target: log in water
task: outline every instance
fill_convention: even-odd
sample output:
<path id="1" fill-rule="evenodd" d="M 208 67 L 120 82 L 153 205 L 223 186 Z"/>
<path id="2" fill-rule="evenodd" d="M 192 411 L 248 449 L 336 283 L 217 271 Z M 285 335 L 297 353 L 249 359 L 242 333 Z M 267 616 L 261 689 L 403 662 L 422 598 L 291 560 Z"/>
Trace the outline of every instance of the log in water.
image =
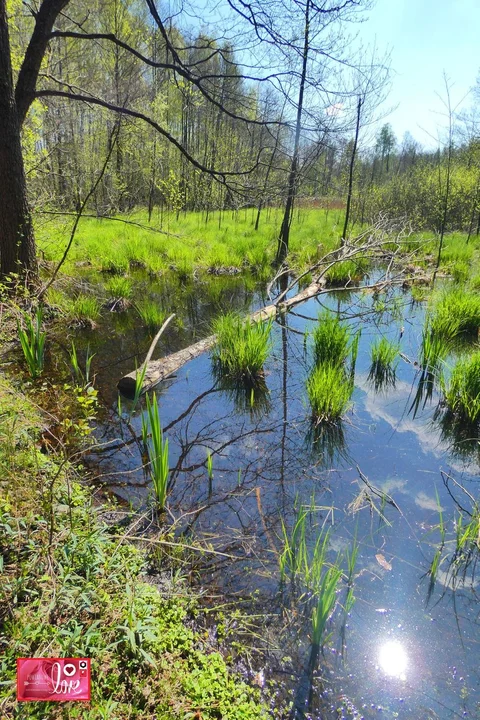
<path id="1" fill-rule="evenodd" d="M 185 364 L 210 349 L 215 344 L 216 335 L 212 335 L 184 349 L 157 360 L 149 360 L 150 350 L 147 356 L 146 366 L 142 389 L 142 393 L 147 392 L 160 382 L 173 374 Z M 305 301 L 320 293 L 324 288 L 324 281 L 319 281 L 311 284 L 301 292 L 289 299 L 277 304 L 272 304 L 250 314 L 249 318 L 254 321 L 266 320 L 288 310 L 292 307 Z M 133 371 L 119 380 L 117 387 L 122 394 L 129 398 L 134 398 L 137 373 L 142 373 L 145 363 L 137 370 Z"/>

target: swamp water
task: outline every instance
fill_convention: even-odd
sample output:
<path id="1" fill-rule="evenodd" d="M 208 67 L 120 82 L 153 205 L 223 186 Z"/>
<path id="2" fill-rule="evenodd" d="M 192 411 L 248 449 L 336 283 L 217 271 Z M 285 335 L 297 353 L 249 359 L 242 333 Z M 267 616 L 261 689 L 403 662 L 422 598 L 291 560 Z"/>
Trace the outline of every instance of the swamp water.
<path id="1" fill-rule="evenodd" d="M 477 579 L 470 568 L 453 584 L 448 561 L 454 546 L 454 518 L 460 512 L 452 496 L 468 508 L 468 496 L 446 479 L 448 474 L 478 498 L 478 458 L 468 453 L 434 417 L 435 401 L 411 413 L 419 369 L 401 359 L 394 385 L 377 392 L 369 379 L 370 345 L 380 334 L 397 341 L 402 325 L 401 352 L 411 359 L 418 358 L 424 311 L 399 289 L 375 298 L 370 294 L 340 292 L 322 296 L 301 305 L 273 328 L 273 350 L 266 367 L 265 389 L 239 390 L 214 376 L 208 353 L 186 364 L 175 377 L 157 388 L 161 420 L 170 448 L 171 487 L 168 503 L 178 528 L 225 555 L 211 555 L 204 565 L 200 583 L 217 597 L 212 603 L 235 599 L 250 610 L 261 653 L 252 655 L 252 664 L 273 674 L 299 708 L 291 717 L 324 718 L 447 718 L 480 716 L 479 621 Z M 289 535 L 302 507 L 308 509 L 305 534 L 312 549 L 320 532 L 329 527 L 328 560 L 333 562 L 357 541 L 358 553 L 354 574 L 355 603 L 348 615 L 338 606 L 326 629 L 331 635 L 305 688 L 305 674 L 310 652 L 311 614 L 302 612 L 300 593 L 282 599 L 278 556 L 283 546 L 283 526 Z M 305 382 L 312 360 L 310 342 L 304 343 L 304 332 L 313 327 L 320 309 L 333 307 L 356 330 L 362 331 L 356 368 L 353 406 L 340 427 L 312 434 Z M 209 322 L 216 313 L 237 307 L 242 313 L 265 304 L 260 294 L 244 290 L 241 279 L 217 279 L 215 298 L 198 290 L 161 298 L 163 307 L 181 312 L 184 328 L 166 332 L 156 357 L 193 342 L 192 328 L 197 326 L 197 339 L 208 334 Z M 112 444 L 95 458 L 103 482 L 121 497 L 142 506 L 152 490 L 143 472 L 140 447 L 119 424 L 112 409 L 112 418 L 97 430 L 98 441 Z M 138 353 L 141 362 L 149 342 L 128 313 L 123 317 L 111 315 L 111 336 L 106 341 L 102 328 L 87 338 L 96 354 L 97 386 L 114 408 L 114 387 L 120 376 L 134 367 L 133 360 L 114 361 Z M 440 512 L 448 532 L 434 587 L 427 573 L 440 542 Z M 141 406 L 137 407 L 129 422 L 141 438 Z M 213 477 L 207 472 L 207 453 L 213 458 Z"/>

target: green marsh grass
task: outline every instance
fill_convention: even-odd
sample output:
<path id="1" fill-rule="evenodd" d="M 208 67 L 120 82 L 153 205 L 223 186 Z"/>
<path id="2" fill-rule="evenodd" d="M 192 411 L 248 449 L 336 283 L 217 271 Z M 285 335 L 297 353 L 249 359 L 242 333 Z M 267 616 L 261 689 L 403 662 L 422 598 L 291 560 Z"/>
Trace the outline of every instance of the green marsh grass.
<path id="1" fill-rule="evenodd" d="M 77 382 L 80 380 L 86 385 L 90 384 L 91 363 L 95 354 L 90 354 L 90 347 L 87 346 L 85 361 L 85 372 L 81 369 L 76 348 L 74 341 L 72 341 L 71 348 L 69 355 L 70 362 L 73 373 Z"/>
<path id="2" fill-rule="evenodd" d="M 350 352 L 351 333 L 348 326 L 341 323 L 336 314 L 326 310 L 318 315 L 318 322 L 315 326 L 312 333 L 314 360 L 316 365 L 328 363 L 327 364 L 339 366 L 344 364 Z"/>
<path id="3" fill-rule="evenodd" d="M 111 297 L 116 300 L 121 299 L 127 300 L 132 297 L 133 291 L 131 280 L 129 278 L 121 276 L 112 276 L 106 284 L 106 289 Z"/>
<path id="4" fill-rule="evenodd" d="M 348 283 L 354 283 L 360 281 L 363 277 L 368 267 L 368 261 L 359 259 L 360 260 L 346 260 L 337 263 L 330 268 L 325 275 L 325 278 L 328 286 L 337 287 L 344 286 Z"/>
<path id="5" fill-rule="evenodd" d="M 165 439 L 162 431 L 156 394 L 154 392 L 151 400 L 147 393 L 146 396 L 146 416 L 142 415 L 142 439 L 148 454 L 149 462 L 149 474 L 152 481 L 156 503 L 159 510 L 164 510 L 166 503 L 168 490 L 169 472 L 169 454 L 168 439 Z"/>
<path id="6" fill-rule="evenodd" d="M 334 610 L 337 600 L 337 594 L 342 576 L 342 569 L 335 564 L 328 568 L 324 573 L 319 587 L 316 594 L 316 601 L 312 613 L 312 656 L 316 655 L 316 649 L 321 647 L 326 641 L 324 635 L 328 620 Z"/>
<path id="7" fill-rule="evenodd" d="M 343 368 L 330 365 L 315 366 L 307 380 L 307 392 L 314 422 L 334 422 L 340 420 L 350 407 L 350 401 L 353 391 L 353 386 L 351 379 L 347 377 Z"/>
<path id="8" fill-rule="evenodd" d="M 433 335 L 442 338 L 447 341 L 476 338 L 480 327 L 480 294 L 458 285 L 453 285 L 433 298 L 432 307 L 430 313 L 430 324 Z"/>
<path id="9" fill-rule="evenodd" d="M 153 335 L 162 325 L 166 318 L 166 312 L 159 306 L 158 302 L 146 299 L 140 302 L 136 303 L 135 307 L 144 327 L 148 330 L 149 334 Z"/>
<path id="10" fill-rule="evenodd" d="M 46 333 L 42 330 L 43 314 L 43 309 L 39 306 L 36 311 L 35 320 L 25 312 L 23 315 L 23 322 L 27 329 L 23 328 L 21 323 L 17 320 L 17 331 L 26 363 L 31 376 L 34 380 L 43 372 L 44 364 Z"/>
<path id="11" fill-rule="evenodd" d="M 264 365 L 271 351 L 271 341 L 270 337 L 273 320 L 254 322 L 249 319 L 245 320 L 233 313 L 229 313 L 216 319 L 213 324 L 213 331 L 216 336 L 216 342 L 211 352 L 211 356 L 214 363 L 221 371 L 232 378 L 254 380 L 262 375 Z"/>
<path id="12" fill-rule="evenodd" d="M 178 213 L 154 213 L 149 226 L 147 211 L 140 209 L 118 218 L 139 223 L 142 227 L 104 219 L 83 217 L 78 224 L 75 242 L 67 261 L 67 266 L 74 267 L 76 262 L 88 260 L 95 269 L 114 274 L 125 274 L 129 267 L 143 267 L 155 273 L 173 267 L 189 275 L 195 270 L 233 266 L 245 269 L 262 277 L 271 275 L 270 264 L 275 257 L 276 241 L 282 218 L 282 209 L 266 208 L 262 214 L 259 230 L 255 230 L 256 209 L 234 212 L 217 211 L 210 214 L 208 223 L 203 212 Z M 296 267 L 304 267 L 318 259 L 317 252 L 319 241 L 324 255 L 338 246 L 339 228 L 343 222 L 344 210 L 300 209 L 292 221 L 290 248 L 290 263 Z M 39 215 L 36 225 L 39 246 L 47 260 L 58 261 L 61 254 L 59 248 L 64 246 L 69 230 L 63 221 L 57 219 L 46 224 L 44 216 Z"/>
<path id="13" fill-rule="evenodd" d="M 480 349 L 470 355 L 459 359 L 453 369 L 449 381 L 444 384 L 444 394 L 446 405 L 454 416 L 461 420 L 462 419 L 471 423 L 477 423 L 480 419 Z"/>
<path id="14" fill-rule="evenodd" d="M 373 382 L 375 389 L 379 389 L 390 384 L 394 384 L 396 375 L 396 369 L 398 364 L 400 347 L 398 343 L 389 340 L 385 337 L 381 337 L 372 344 L 370 349 L 371 365 L 369 373 L 369 380 Z"/>

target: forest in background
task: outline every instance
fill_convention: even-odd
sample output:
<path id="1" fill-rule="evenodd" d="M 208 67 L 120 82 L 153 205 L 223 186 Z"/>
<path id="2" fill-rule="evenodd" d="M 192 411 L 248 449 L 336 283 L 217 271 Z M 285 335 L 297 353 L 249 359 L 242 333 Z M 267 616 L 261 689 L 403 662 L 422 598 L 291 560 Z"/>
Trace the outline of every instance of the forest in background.
<path id="1" fill-rule="evenodd" d="M 7 34 L 18 123 L 22 128 L 22 151 L 29 207 L 36 213 L 75 213 L 86 208 L 100 217 L 146 208 L 150 219 L 154 208 L 172 212 L 202 211 L 207 216 L 213 211 L 257 207 L 256 229 L 266 206 L 284 208 L 276 260 L 284 260 L 288 250 L 288 238 L 294 205 L 346 207 L 342 237 L 347 237 L 349 223 L 373 223 L 381 212 L 392 219 L 407 218 L 416 230 L 479 232 L 480 224 L 480 154 L 475 104 L 461 117 L 451 108 L 449 83 L 442 89 L 446 115 L 436 150 L 426 150 L 408 133 L 399 141 L 388 123 L 373 125 L 389 88 L 389 58 L 360 45 L 362 22 L 371 6 L 368 0 L 316 3 L 311 0 L 250 4 L 230 2 L 223 8 L 157 7 L 152 0 L 43 1 L 38 9 L 12 0 L 7 3 Z M 16 267 L 5 248 L 20 234 L 33 240 L 33 231 L 22 207 L 16 220 L 1 230 L 3 273 Z M 17 162 L 10 162 L 6 151 L 3 166 L 22 184 Z M 6 172 L 1 173 L 6 194 L 12 185 Z"/>

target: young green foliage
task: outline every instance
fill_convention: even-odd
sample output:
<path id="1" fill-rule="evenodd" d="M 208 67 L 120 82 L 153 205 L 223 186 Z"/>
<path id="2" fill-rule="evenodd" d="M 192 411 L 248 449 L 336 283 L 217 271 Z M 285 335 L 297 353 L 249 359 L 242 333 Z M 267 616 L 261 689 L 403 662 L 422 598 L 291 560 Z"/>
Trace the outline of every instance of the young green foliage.
<path id="1" fill-rule="evenodd" d="M 42 373 L 44 366 L 44 357 L 46 334 L 41 328 L 43 319 L 43 309 L 39 306 L 36 312 L 35 321 L 26 313 L 23 314 L 23 319 L 26 326 L 26 331 L 17 320 L 17 331 L 26 363 L 31 376 L 34 380 Z"/>
<path id="2" fill-rule="evenodd" d="M 148 454 L 149 460 L 149 472 L 153 485 L 156 500 L 159 511 L 165 508 L 168 489 L 169 473 L 169 458 L 168 439 L 164 438 L 161 426 L 157 401 L 156 394 L 154 393 L 151 401 L 147 393 L 146 400 L 147 417 L 142 416 L 142 438 Z"/>

